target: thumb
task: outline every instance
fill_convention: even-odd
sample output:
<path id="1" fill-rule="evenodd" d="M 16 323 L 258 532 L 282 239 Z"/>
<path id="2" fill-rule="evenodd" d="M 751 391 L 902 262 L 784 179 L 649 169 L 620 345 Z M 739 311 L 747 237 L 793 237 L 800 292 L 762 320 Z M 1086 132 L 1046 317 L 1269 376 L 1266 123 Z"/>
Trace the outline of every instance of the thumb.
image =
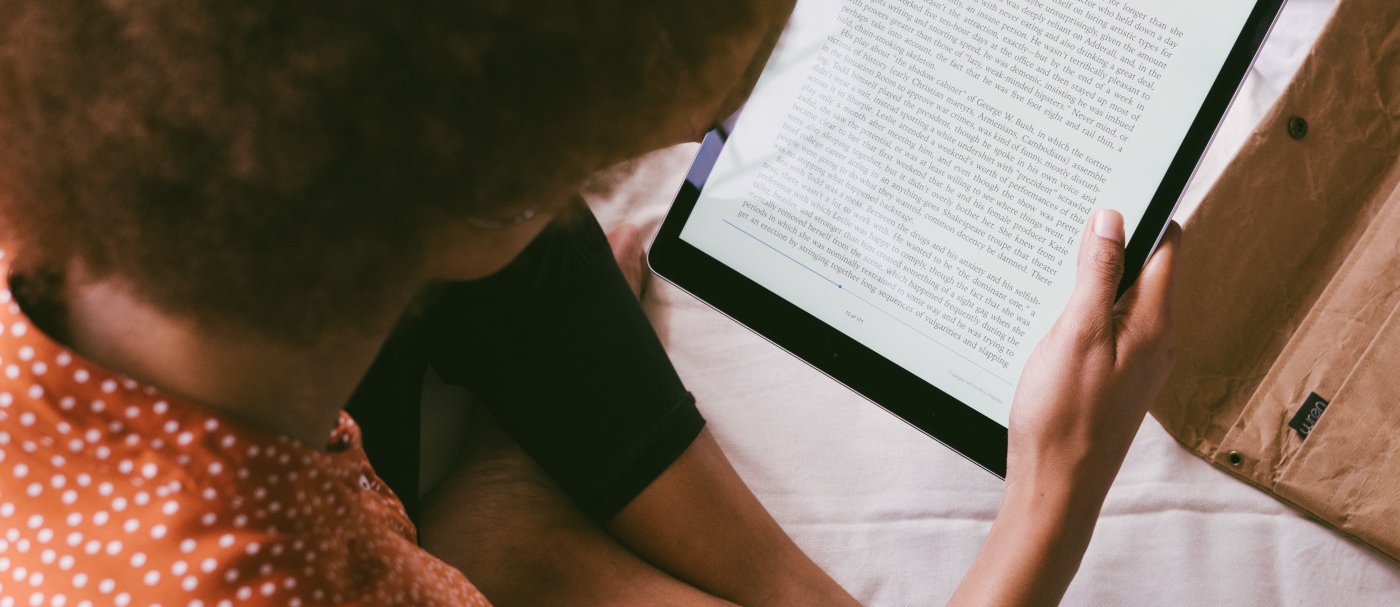
<path id="1" fill-rule="evenodd" d="M 1076 281 L 1065 316 L 1072 319 L 1078 328 L 1099 334 L 1111 328 L 1117 291 L 1124 273 L 1125 237 L 1123 218 L 1118 212 L 1110 210 L 1096 212 L 1086 228 L 1078 259 Z"/>

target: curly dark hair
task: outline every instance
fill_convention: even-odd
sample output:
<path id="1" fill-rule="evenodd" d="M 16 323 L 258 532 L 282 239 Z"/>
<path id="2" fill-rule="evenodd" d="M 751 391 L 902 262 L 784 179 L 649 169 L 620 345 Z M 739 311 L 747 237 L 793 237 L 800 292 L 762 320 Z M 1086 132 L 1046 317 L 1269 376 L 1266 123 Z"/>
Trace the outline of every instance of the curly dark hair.
<path id="1" fill-rule="evenodd" d="M 659 115 L 756 9 L 746 2 L 619 0 L 463 0 L 452 2 L 245 0 L 236 3 L 178 0 L 8 0 L 0 3 L 0 211 L 9 245 L 28 266 L 61 268 L 76 258 L 99 277 L 119 276 L 156 305 L 214 325 L 306 342 L 384 310 L 406 269 L 424 261 L 423 237 L 435 223 L 498 211 L 530 200 L 543 186 L 581 178 L 627 146 L 634 134 L 614 127 L 621 121 L 640 125 Z"/>

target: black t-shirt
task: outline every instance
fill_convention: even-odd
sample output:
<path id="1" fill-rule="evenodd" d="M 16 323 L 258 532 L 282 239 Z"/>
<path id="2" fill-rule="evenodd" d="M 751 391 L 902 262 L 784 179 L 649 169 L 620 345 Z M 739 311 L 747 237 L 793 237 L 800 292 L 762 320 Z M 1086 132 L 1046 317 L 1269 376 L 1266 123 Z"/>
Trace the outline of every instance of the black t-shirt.
<path id="1" fill-rule="evenodd" d="M 603 231 L 585 208 L 572 218 L 547 230 L 506 268 L 487 279 L 444 285 L 417 319 L 389 341 L 348 407 L 363 428 L 365 447 L 378 472 L 400 496 L 411 513 L 416 513 L 421 385 L 429 363 L 444 381 L 467 388 L 593 521 L 606 522 L 641 492 L 691 444 L 705 424 L 616 264 Z"/>

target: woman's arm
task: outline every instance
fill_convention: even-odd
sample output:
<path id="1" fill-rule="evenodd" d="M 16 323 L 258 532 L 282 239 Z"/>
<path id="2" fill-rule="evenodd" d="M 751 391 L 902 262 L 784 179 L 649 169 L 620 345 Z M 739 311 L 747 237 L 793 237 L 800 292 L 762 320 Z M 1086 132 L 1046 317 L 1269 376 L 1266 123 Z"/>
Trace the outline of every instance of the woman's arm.
<path id="1" fill-rule="evenodd" d="M 850 605 L 856 602 L 819 569 L 787 537 L 738 478 L 708 432 L 607 526 L 612 535 L 584 517 L 561 489 L 479 408 L 474 414 L 465 451 L 452 473 L 424 498 L 420 524 L 420 540 L 425 549 L 459 569 L 496 604 L 688 605 Z"/>
<path id="2" fill-rule="evenodd" d="M 633 554 L 582 514 L 557 484 L 480 408 L 476 408 L 467 432 L 466 446 L 453 470 L 423 500 L 419 523 L 419 542 L 427 551 L 460 570 L 496 605 L 581 605 L 693 607 L 732 605 L 669 575 Z"/>
<path id="3" fill-rule="evenodd" d="M 675 463 L 605 526 L 628 548 L 662 569 L 713 594 L 744 605 L 798 605 L 816 607 L 827 605 L 855 605 L 859 604 L 815 564 L 790 539 L 740 479 L 709 432 L 705 431 Z"/>
<path id="4" fill-rule="evenodd" d="M 711 593 L 745 605 L 857 605 L 856 601 L 797 547 L 742 481 L 709 431 L 705 430 L 674 463 L 605 525 L 620 542 L 660 568 Z M 640 231 L 624 223 L 607 236 L 618 264 L 634 294 L 641 298 L 647 279 Z"/>
<path id="5" fill-rule="evenodd" d="M 1107 211 L 1097 215 L 1081 246 L 1077 283 L 1069 305 L 1033 355 L 1020 381 L 1012 413 L 1006 487 L 1002 508 L 985 543 L 950 603 L 954 605 L 1057 605 L 1074 576 L 1090 540 L 1102 503 L 1153 398 L 1161 389 L 1172 366 L 1170 337 L 1173 267 L 1181 231 L 1174 223 L 1137 284 L 1121 300 L 1114 302 L 1123 271 L 1124 241 L 1122 217 Z"/>

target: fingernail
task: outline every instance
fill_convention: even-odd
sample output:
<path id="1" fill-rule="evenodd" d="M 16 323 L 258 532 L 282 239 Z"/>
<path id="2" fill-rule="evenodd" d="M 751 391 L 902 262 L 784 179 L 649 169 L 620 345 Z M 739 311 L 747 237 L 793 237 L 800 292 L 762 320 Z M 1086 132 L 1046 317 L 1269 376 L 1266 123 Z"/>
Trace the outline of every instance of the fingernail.
<path id="1" fill-rule="evenodd" d="M 1121 245 L 1125 243 L 1125 236 L 1122 216 L 1115 211 L 1107 210 L 1102 210 L 1097 213 L 1094 220 L 1094 231 L 1099 237 L 1113 241 Z"/>

